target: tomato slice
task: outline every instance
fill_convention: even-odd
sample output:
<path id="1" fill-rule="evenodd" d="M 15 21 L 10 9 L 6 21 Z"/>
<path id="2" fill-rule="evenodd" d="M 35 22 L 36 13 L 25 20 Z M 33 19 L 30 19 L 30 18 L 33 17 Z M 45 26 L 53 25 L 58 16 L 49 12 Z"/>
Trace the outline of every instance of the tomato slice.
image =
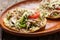
<path id="1" fill-rule="evenodd" d="M 35 13 L 29 16 L 29 18 L 31 18 L 35 19 L 39 17 L 40 15 L 40 13 L 39 12 L 35 12 Z"/>
<path id="2" fill-rule="evenodd" d="M 60 8 L 56 8 L 56 10 L 60 10 Z"/>

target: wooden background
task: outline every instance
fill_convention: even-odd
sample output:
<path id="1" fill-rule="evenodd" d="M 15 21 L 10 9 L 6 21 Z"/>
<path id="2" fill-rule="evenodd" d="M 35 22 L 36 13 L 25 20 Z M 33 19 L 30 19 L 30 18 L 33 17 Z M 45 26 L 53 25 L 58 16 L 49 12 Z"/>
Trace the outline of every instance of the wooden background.
<path id="1" fill-rule="evenodd" d="M 33 38 L 29 37 L 20 37 L 9 34 L 5 32 L 0 28 L 0 40 L 60 40 L 60 32 L 59 32 L 52 34 L 40 37 L 31 37 Z M 2 12 L 8 7 L 10 7 L 8 6 L 18 2 L 23 1 L 25 0 L 0 0 L 0 16 Z"/>

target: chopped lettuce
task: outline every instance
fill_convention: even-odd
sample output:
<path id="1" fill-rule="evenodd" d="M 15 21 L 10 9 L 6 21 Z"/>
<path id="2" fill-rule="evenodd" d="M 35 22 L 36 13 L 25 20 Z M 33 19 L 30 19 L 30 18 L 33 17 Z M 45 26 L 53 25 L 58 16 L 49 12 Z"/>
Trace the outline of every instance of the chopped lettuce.
<path id="1" fill-rule="evenodd" d="M 21 27 L 26 27 L 26 23 L 27 17 L 27 12 L 25 12 L 22 16 L 17 22 L 16 24 L 17 26 L 23 28 Z"/>

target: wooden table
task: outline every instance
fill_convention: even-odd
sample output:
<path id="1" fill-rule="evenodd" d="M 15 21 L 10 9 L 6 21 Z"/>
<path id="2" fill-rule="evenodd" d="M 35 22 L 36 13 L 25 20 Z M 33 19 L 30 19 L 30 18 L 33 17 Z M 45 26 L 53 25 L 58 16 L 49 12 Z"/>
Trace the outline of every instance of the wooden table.
<path id="1" fill-rule="evenodd" d="M 0 40 L 1 40 L 1 38 L 4 40 L 60 40 L 60 32 L 55 33 L 53 34 L 40 37 L 31 37 L 33 38 L 29 37 L 21 37 L 20 35 L 20 37 L 12 35 L 3 31 L 3 29 L 2 31 L 0 27 Z M 22 0 L 0 0 L 0 15 L 8 6 L 20 1 L 24 1 Z"/>
<path id="2" fill-rule="evenodd" d="M 3 36 L 2 34 L 4 40 L 60 40 L 60 32 L 59 32 L 52 34 L 44 36 L 38 37 L 28 37 L 16 36 L 10 34 L 5 32 L 3 32 Z"/>

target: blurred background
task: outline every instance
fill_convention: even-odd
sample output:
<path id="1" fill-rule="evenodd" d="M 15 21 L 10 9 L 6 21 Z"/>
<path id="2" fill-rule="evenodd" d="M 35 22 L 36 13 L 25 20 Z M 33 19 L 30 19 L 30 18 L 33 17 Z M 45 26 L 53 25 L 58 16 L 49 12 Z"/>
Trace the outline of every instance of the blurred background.
<path id="1" fill-rule="evenodd" d="M 25 0 L 0 0 L 0 13 L 4 10 L 11 5 L 13 5 L 15 3 L 20 2 Z"/>

